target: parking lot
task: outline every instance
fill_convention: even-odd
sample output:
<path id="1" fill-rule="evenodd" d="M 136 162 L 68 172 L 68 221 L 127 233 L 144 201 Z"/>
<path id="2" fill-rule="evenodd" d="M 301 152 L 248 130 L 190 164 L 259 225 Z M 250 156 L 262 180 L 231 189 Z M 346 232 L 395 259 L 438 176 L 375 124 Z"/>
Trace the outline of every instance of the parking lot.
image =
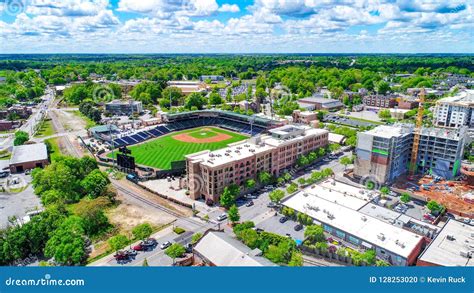
<path id="1" fill-rule="evenodd" d="M 9 190 L 7 187 L 4 192 L 0 192 L 0 228 L 5 228 L 9 222 L 9 218 L 14 217 L 21 220 L 28 212 L 43 208 L 39 197 L 34 194 L 33 188 L 31 185 L 31 175 L 15 174 L 14 176 L 10 175 L 9 177 L 0 179 L 0 185 L 5 186 L 7 185 L 7 180 L 11 180 L 13 177 L 18 178 L 19 184 L 13 185 L 9 185 L 14 187 L 18 185 L 18 189 Z"/>
<path id="2" fill-rule="evenodd" d="M 324 117 L 323 122 L 329 122 L 346 125 L 352 127 L 361 127 L 376 126 L 379 124 L 368 122 L 369 121 L 354 120 L 347 117 L 340 116 L 336 114 L 328 114 Z"/>

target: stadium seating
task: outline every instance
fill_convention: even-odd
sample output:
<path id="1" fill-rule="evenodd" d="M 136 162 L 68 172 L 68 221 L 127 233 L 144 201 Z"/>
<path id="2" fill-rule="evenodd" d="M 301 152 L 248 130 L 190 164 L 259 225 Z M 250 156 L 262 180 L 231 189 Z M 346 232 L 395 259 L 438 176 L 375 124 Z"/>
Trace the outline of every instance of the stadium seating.
<path id="1" fill-rule="evenodd" d="M 169 123 L 160 125 L 150 130 L 138 132 L 132 135 L 128 135 L 123 137 L 114 139 L 113 143 L 113 147 L 118 147 L 140 143 L 149 139 L 159 137 L 173 131 L 178 131 L 197 127 L 208 126 L 216 126 L 236 132 L 248 134 L 252 136 L 259 134 L 267 129 L 267 127 L 256 125 L 251 126 L 247 120 L 239 119 L 230 114 L 228 115 L 224 115 L 208 117 L 199 115 L 189 116 L 190 117 L 184 116 Z"/>

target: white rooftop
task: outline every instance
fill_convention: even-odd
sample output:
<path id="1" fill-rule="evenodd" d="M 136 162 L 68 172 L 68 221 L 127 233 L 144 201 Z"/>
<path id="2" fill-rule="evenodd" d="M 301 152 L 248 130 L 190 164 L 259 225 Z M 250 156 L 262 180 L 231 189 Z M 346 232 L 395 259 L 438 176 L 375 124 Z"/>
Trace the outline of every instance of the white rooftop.
<path id="1" fill-rule="evenodd" d="M 272 148 L 271 146 L 264 144 L 256 144 L 250 141 L 242 141 L 237 143 L 231 144 L 226 148 L 221 149 L 213 151 L 204 151 L 197 153 L 188 155 L 185 157 L 194 161 L 202 161 L 202 164 L 208 166 L 213 167 L 223 165 L 238 160 L 240 160 L 251 157 L 256 154 L 271 150 Z"/>
<path id="2" fill-rule="evenodd" d="M 438 100 L 437 103 L 448 103 L 450 104 L 462 106 L 469 107 L 469 106 L 474 107 L 474 90 L 465 90 L 452 97 L 448 97 Z"/>
<path id="3" fill-rule="evenodd" d="M 365 132 L 365 134 L 369 134 L 377 137 L 381 137 L 389 139 L 393 137 L 398 137 L 406 133 L 411 130 L 408 128 L 404 128 L 397 125 L 392 126 L 386 125 L 380 125 L 370 130 Z"/>
<path id="4" fill-rule="evenodd" d="M 328 134 L 328 138 L 329 142 L 341 144 L 345 137 L 344 136 L 339 134 L 329 132 L 331 133 Z"/>
<path id="5" fill-rule="evenodd" d="M 324 223 L 353 235 L 368 243 L 377 246 L 406 258 L 410 255 L 422 239 L 422 237 L 413 233 L 392 225 L 348 207 L 352 205 L 356 208 L 355 204 L 348 203 L 348 200 L 343 202 L 335 202 L 318 195 L 305 195 L 306 190 L 298 193 L 284 201 L 283 204 L 296 210 L 305 213 L 320 222 Z"/>
<path id="6" fill-rule="evenodd" d="M 255 255 L 254 251 L 241 242 L 222 232 L 209 232 L 203 236 L 195 246 L 194 250 L 217 266 L 248 266 L 246 267 L 255 266 L 274 266 L 276 265 L 263 257 Z"/>
<path id="7" fill-rule="evenodd" d="M 10 160 L 10 164 L 18 164 L 28 162 L 46 160 L 48 159 L 47 149 L 45 143 L 35 143 L 37 144 L 32 144 L 17 146 L 13 147 L 12 155 Z"/>
<path id="8" fill-rule="evenodd" d="M 442 229 L 436 238 L 429 245 L 419 258 L 420 260 L 443 266 L 474 266 L 474 260 L 461 255 L 461 251 L 474 253 L 474 227 L 458 221 L 450 219 Z"/>

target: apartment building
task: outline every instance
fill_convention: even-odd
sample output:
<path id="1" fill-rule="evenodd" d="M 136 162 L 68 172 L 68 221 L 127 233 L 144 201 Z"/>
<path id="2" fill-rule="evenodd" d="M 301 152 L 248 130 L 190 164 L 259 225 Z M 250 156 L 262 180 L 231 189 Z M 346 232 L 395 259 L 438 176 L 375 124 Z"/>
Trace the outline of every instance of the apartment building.
<path id="1" fill-rule="evenodd" d="M 444 98 L 437 101 L 434 112 L 433 111 L 434 123 L 435 125 L 441 127 L 458 128 L 462 126 L 474 127 L 474 90 L 466 90 L 456 95 L 456 96 Z"/>
<path id="2" fill-rule="evenodd" d="M 254 136 L 248 140 L 232 144 L 226 148 L 214 151 L 204 151 L 186 156 L 187 177 L 189 196 L 194 199 L 204 198 L 217 202 L 224 188 L 232 184 L 243 185 L 247 179 L 256 179 L 258 174 L 263 171 L 270 172 L 273 176 L 278 176 L 295 164 L 299 156 L 306 154 L 318 148 L 328 146 L 328 131 L 321 129 L 316 129 L 305 126 L 288 125 L 270 130 L 268 135 Z"/>
<path id="3" fill-rule="evenodd" d="M 394 96 L 382 95 L 368 95 L 363 97 L 363 102 L 366 106 L 384 108 L 392 108 L 396 106 L 397 105 L 397 101 L 395 97 Z"/>
<path id="4" fill-rule="evenodd" d="M 292 116 L 294 124 L 295 123 L 309 124 L 314 121 L 317 121 L 317 113 L 309 111 L 306 111 L 294 110 Z"/>
<path id="5" fill-rule="evenodd" d="M 366 177 L 381 183 L 391 183 L 398 177 L 408 171 L 410 162 L 415 128 L 413 124 L 397 124 L 392 126 L 382 125 L 371 130 L 362 133 L 358 133 L 358 140 L 356 150 L 356 158 L 354 166 L 354 176 L 361 178 Z M 422 174 L 429 173 L 451 179 L 459 174 L 460 164 L 462 158 L 467 129 L 465 127 L 460 129 L 422 128 L 420 136 L 420 141 L 416 166 L 417 173 Z"/>

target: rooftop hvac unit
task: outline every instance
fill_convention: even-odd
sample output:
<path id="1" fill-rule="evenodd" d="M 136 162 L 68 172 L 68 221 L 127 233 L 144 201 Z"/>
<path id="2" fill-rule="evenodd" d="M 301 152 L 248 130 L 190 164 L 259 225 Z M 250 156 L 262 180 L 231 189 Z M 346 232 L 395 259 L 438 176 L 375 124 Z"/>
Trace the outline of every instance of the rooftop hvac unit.
<path id="1" fill-rule="evenodd" d="M 383 233 L 379 233 L 377 236 L 377 237 L 379 240 L 384 241 L 385 239 L 385 235 Z"/>
<path id="2" fill-rule="evenodd" d="M 450 241 L 454 241 L 455 239 L 453 235 L 448 235 L 447 234 L 446 239 Z"/>
<path id="3" fill-rule="evenodd" d="M 470 258 L 471 257 L 471 253 L 467 251 L 460 251 L 460 256 L 467 258 Z"/>
<path id="4" fill-rule="evenodd" d="M 364 215 L 363 217 L 362 215 L 361 220 L 365 222 L 366 220 L 367 222 L 367 219 Z"/>

